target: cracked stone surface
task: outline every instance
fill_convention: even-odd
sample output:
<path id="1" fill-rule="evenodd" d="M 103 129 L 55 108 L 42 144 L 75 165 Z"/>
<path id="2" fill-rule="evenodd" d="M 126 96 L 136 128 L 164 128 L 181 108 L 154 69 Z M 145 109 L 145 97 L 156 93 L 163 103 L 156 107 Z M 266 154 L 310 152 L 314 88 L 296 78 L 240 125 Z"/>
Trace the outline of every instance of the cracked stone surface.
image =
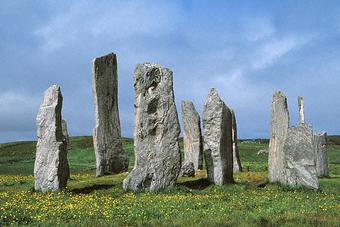
<path id="1" fill-rule="evenodd" d="M 96 177 L 102 176 L 105 174 L 113 174 L 127 171 L 128 167 L 128 158 L 123 149 L 121 139 L 121 132 L 118 105 L 118 89 L 117 62 L 115 53 L 113 53 L 93 59 L 93 93 L 95 108 L 95 127 L 93 130 L 93 137 L 96 160 Z"/>
<path id="2" fill-rule="evenodd" d="M 184 163 L 188 163 L 193 162 L 195 170 L 201 170 L 203 166 L 203 145 L 201 135 L 201 131 L 200 118 L 199 114 L 196 110 L 193 103 L 190 101 L 181 101 L 182 117 L 183 134 L 184 148 Z"/>
<path id="3" fill-rule="evenodd" d="M 216 90 L 215 89 L 211 89 L 204 105 L 203 116 L 204 140 L 204 153 L 206 164 L 208 180 L 217 185 L 221 185 L 233 182 L 233 158 L 232 135 L 232 116 L 231 111 L 220 98 Z"/>
<path id="4" fill-rule="evenodd" d="M 62 132 L 62 117 L 61 113 L 62 107 L 62 95 L 59 86 L 53 85 L 45 91 L 36 120 L 37 134 L 38 139 L 36 149 L 36 156 L 34 168 L 35 190 L 44 192 L 51 191 L 56 191 L 64 189 L 66 187 L 69 174 L 69 167 L 67 157 L 67 145 Z"/>
<path id="5" fill-rule="evenodd" d="M 314 148 L 316 159 L 316 165 L 317 175 L 320 176 L 328 176 L 329 174 L 328 164 L 327 147 L 327 133 L 325 132 L 323 132 L 319 134 L 314 134 Z"/>
<path id="6" fill-rule="evenodd" d="M 134 167 L 132 171 L 123 182 L 123 189 L 131 191 L 155 191 L 164 188 L 174 186 L 181 169 L 181 162 L 179 146 L 179 138 L 180 130 L 177 111 L 175 103 L 173 88 L 173 74 L 171 70 L 160 65 L 149 63 L 138 64 L 134 73 L 135 103 L 135 127 L 134 132 L 135 162 Z"/>

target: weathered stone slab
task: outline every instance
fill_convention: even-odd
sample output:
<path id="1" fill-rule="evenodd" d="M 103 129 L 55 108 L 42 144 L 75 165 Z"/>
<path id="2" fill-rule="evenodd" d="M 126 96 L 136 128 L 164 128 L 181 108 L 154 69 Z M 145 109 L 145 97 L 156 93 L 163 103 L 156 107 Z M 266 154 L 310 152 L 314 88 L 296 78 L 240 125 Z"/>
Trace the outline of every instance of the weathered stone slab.
<path id="1" fill-rule="evenodd" d="M 233 171 L 234 173 L 242 171 L 241 161 L 240 161 L 237 138 L 237 123 L 235 113 L 231 108 L 232 120 L 232 135 L 233 153 Z"/>
<path id="2" fill-rule="evenodd" d="M 205 103 L 203 113 L 204 141 L 204 153 L 206 164 L 208 180 L 217 185 L 221 185 L 233 182 L 233 159 L 232 136 L 232 115 L 230 110 L 220 98 L 216 90 L 215 89 L 211 89 Z"/>
<path id="3" fill-rule="evenodd" d="M 62 107 L 62 95 L 59 86 L 53 85 L 46 90 L 36 119 L 37 131 L 37 135 L 38 139 L 36 149 L 36 156 L 34 168 L 35 190 L 44 192 L 51 191 L 57 191 L 65 188 L 67 184 L 67 180 L 69 175 L 69 167 L 67 159 L 67 146 L 62 133 L 62 117 L 61 113 Z"/>
<path id="4" fill-rule="evenodd" d="M 328 164 L 327 147 L 327 133 L 325 132 L 323 132 L 319 134 L 314 134 L 314 149 L 316 160 L 316 166 L 317 176 L 328 176 L 329 174 Z"/>
<path id="5" fill-rule="evenodd" d="M 298 102 L 299 116 L 299 123 L 301 124 L 305 123 L 304 107 L 304 102 L 303 97 L 299 96 L 298 98 Z"/>
<path id="6" fill-rule="evenodd" d="M 180 151 L 178 142 L 180 131 L 178 116 L 175 104 L 173 88 L 173 74 L 171 70 L 156 64 L 146 63 L 144 64 L 138 64 L 134 73 L 135 103 L 135 123 L 134 138 L 135 156 L 136 158 L 134 168 L 128 176 L 123 182 L 123 187 L 125 190 L 138 191 L 153 191 L 168 187 L 174 186 L 181 169 Z"/>
<path id="7" fill-rule="evenodd" d="M 105 56 L 100 57 L 93 60 L 93 92 L 95 108 L 95 126 L 93 133 L 94 146 L 96 157 L 96 176 L 101 176 L 105 174 L 120 173 L 128 170 L 128 158 L 123 149 L 121 139 L 121 132 L 118 105 L 118 92 L 117 69 L 117 62 L 115 53 L 112 53 Z"/>
<path id="8" fill-rule="evenodd" d="M 181 101 L 183 129 L 184 151 L 184 163 L 188 163 L 193 162 L 195 170 L 202 169 L 203 159 L 203 145 L 201 135 L 200 117 L 193 104 L 191 101 Z"/>
<path id="9" fill-rule="evenodd" d="M 282 182 L 294 187 L 297 186 L 303 186 L 312 188 L 316 189 L 319 187 L 317 175 L 316 170 L 316 163 L 314 150 L 313 143 L 313 134 L 312 127 L 306 124 L 300 124 L 297 126 L 289 127 L 288 129 L 286 138 L 284 146 L 284 153 L 285 159 L 284 163 L 285 173 L 286 179 Z"/>
<path id="10" fill-rule="evenodd" d="M 289 125 L 289 114 L 287 104 L 287 99 L 282 92 L 278 91 L 279 92 L 274 93 L 272 103 L 272 116 L 270 134 L 269 152 L 268 163 L 268 172 L 269 182 L 281 182 L 285 179 L 284 166 L 284 162 L 285 158 L 283 149 L 286 138 L 287 132 Z"/>
<path id="11" fill-rule="evenodd" d="M 180 176 L 183 177 L 195 177 L 195 170 L 194 163 L 192 162 L 188 162 L 190 163 L 185 163 L 182 167 L 180 172 Z"/>

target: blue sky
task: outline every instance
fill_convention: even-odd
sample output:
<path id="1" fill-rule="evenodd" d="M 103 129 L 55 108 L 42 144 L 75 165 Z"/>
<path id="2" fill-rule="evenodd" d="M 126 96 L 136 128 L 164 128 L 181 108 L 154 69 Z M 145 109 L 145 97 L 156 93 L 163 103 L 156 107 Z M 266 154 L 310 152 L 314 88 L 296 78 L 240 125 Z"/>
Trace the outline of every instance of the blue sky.
<path id="1" fill-rule="evenodd" d="M 158 63 L 173 70 L 175 96 L 179 114 L 181 100 L 192 100 L 200 114 L 209 89 L 215 87 L 225 102 L 236 111 L 240 138 L 268 137 L 270 120 L 272 95 L 274 91 L 281 90 L 288 96 L 292 124 L 297 123 L 297 95 L 305 96 L 306 121 L 314 126 L 315 131 L 325 130 L 330 134 L 340 134 L 340 1 L 258 1 L 254 0 L 244 1 L 148 1 L 144 0 L 132 1 L 46 1 L 2 0 L 0 7 L 0 142 L 36 139 L 35 119 L 44 90 L 51 84 L 60 84 L 64 97 L 63 116 L 68 122 L 70 135 L 91 135 L 94 124 L 94 110 L 91 83 L 91 62 L 93 58 L 112 52 L 116 52 L 118 59 L 119 93 L 119 104 L 122 132 L 123 136 L 133 136 L 133 71 L 137 63 L 151 62 Z"/>

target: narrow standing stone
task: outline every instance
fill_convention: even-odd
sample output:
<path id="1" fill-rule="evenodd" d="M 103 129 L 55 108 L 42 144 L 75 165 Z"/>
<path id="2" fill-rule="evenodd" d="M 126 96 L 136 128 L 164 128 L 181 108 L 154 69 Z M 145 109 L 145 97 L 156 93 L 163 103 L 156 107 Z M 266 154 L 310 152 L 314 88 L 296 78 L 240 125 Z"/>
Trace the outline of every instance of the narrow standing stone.
<path id="1" fill-rule="evenodd" d="M 316 167 L 317 175 L 320 176 L 328 176 L 329 174 L 328 166 L 327 147 L 327 134 L 326 132 L 322 132 L 322 133 L 314 135 L 314 150 L 316 158 Z"/>
<path id="2" fill-rule="evenodd" d="M 272 103 L 272 114 L 270 134 L 269 152 L 268 163 L 268 172 L 269 182 L 281 182 L 285 179 L 284 166 L 284 162 L 285 158 L 283 149 L 289 125 L 289 114 L 287 104 L 287 99 L 282 92 L 279 91 L 274 93 Z"/>
<path id="3" fill-rule="evenodd" d="M 179 145 L 178 141 L 180 132 L 178 117 L 174 98 L 173 85 L 173 74 L 171 70 L 156 64 L 146 63 L 144 64 L 138 64 L 134 73 L 135 103 L 135 128 L 134 132 L 135 162 L 134 169 L 123 182 L 123 187 L 125 190 L 138 191 L 153 191 L 168 187 L 175 185 L 178 176 L 181 168 L 181 163 Z"/>
<path id="4" fill-rule="evenodd" d="M 69 176 L 69 167 L 67 159 L 67 145 L 62 133 L 62 117 L 61 113 L 62 107 L 62 95 L 59 86 L 53 85 L 46 90 L 36 119 L 37 131 L 37 135 L 38 139 L 36 149 L 36 156 L 34 168 L 35 186 L 35 190 L 44 192 L 51 191 L 57 191 L 66 188 L 68 176 Z"/>
<path id="5" fill-rule="evenodd" d="M 118 105 L 118 92 L 117 69 L 117 62 L 115 53 L 112 53 L 105 56 L 100 57 L 93 60 L 93 92 L 95 108 L 95 119 L 96 125 L 93 131 L 94 146 L 96 157 L 96 176 L 101 176 L 105 174 L 123 172 L 128 170 L 128 157 L 124 152 L 121 140 L 121 132 Z"/>
<path id="6" fill-rule="evenodd" d="M 299 116 L 299 123 L 301 124 L 305 123 L 304 108 L 304 102 L 303 97 L 299 96 L 298 98 L 298 102 Z"/>
<path id="7" fill-rule="evenodd" d="M 62 120 L 62 133 L 64 137 L 64 141 L 65 140 L 68 145 L 69 143 L 69 136 L 68 132 L 67 123 L 65 120 Z"/>
<path id="8" fill-rule="evenodd" d="M 216 90 L 215 89 L 211 89 L 205 103 L 203 113 L 204 141 L 204 153 L 206 164 L 208 180 L 217 185 L 221 185 L 233 182 L 233 159 L 232 136 L 232 115 L 230 110 L 220 98 Z"/>
<path id="9" fill-rule="evenodd" d="M 231 108 L 232 120 L 232 134 L 233 152 L 233 173 L 242 171 L 241 161 L 240 160 L 238 147 L 237 138 L 237 123 L 235 113 Z"/>
<path id="10" fill-rule="evenodd" d="M 188 163 L 193 162 L 195 170 L 202 169 L 203 155 L 203 147 L 201 135 L 200 117 L 194 106 L 192 102 L 188 101 L 181 101 L 182 115 L 183 128 L 184 132 L 183 134 L 184 146 L 184 163 Z"/>
<path id="11" fill-rule="evenodd" d="M 304 124 L 300 124 L 297 126 L 289 127 L 287 133 L 286 140 L 284 146 L 284 157 L 285 155 L 284 168 L 285 178 L 281 182 L 294 187 L 299 186 L 303 186 L 312 188 L 317 189 L 319 185 L 316 170 L 316 165 L 315 154 L 313 146 L 313 132 L 311 126 Z"/>

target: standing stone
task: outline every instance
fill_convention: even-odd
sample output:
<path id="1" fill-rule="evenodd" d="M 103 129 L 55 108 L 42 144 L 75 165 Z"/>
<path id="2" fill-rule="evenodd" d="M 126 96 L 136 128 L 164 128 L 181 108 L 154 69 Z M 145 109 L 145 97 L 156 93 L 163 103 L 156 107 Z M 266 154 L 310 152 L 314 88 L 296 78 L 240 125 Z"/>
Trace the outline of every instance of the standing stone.
<path id="1" fill-rule="evenodd" d="M 316 158 L 316 167 L 317 175 L 320 176 L 328 176 L 329 174 L 328 166 L 327 147 L 327 133 L 325 132 L 323 132 L 319 134 L 314 134 L 314 150 Z"/>
<path id="2" fill-rule="evenodd" d="M 67 146 L 62 133 L 62 117 L 61 113 L 62 107 L 62 95 L 59 86 L 53 85 L 46 90 L 36 119 L 37 131 L 37 135 L 38 139 L 36 149 L 36 156 L 34 168 L 35 186 L 35 190 L 44 192 L 51 191 L 57 191 L 66 188 L 68 176 L 69 176 L 69 169 L 67 157 Z"/>
<path id="3" fill-rule="evenodd" d="M 123 182 L 123 187 L 125 190 L 138 191 L 153 191 L 168 187 L 175 185 L 178 176 L 181 168 L 181 162 L 179 146 L 179 138 L 180 130 L 177 111 L 175 104 L 173 88 L 173 74 L 171 70 L 156 64 L 148 63 L 143 64 L 138 64 L 134 73 L 135 103 L 135 128 L 134 133 L 135 163 L 134 168 Z"/>
<path id="4" fill-rule="evenodd" d="M 299 96 L 298 98 L 298 102 L 299 116 L 299 123 L 301 124 L 305 123 L 304 108 L 304 102 L 303 97 Z"/>
<path id="5" fill-rule="evenodd" d="M 203 113 L 204 141 L 204 153 L 206 164 L 208 180 L 217 185 L 221 185 L 233 182 L 233 159 L 232 136 L 232 115 L 230 110 L 220 98 L 216 90 L 215 89 L 211 89 L 205 103 Z"/>
<path id="6" fill-rule="evenodd" d="M 237 140 L 237 125 L 235 113 L 231 108 L 232 120 L 232 135 L 233 153 L 233 171 L 234 173 L 242 171 L 241 161 L 240 160 L 238 147 Z"/>
<path id="7" fill-rule="evenodd" d="M 281 182 L 289 185 L 294 187 L 299 186 L 303 186 L 312 188 L 317 189 L 319 185 L 317 176 L 315 155 L 313 147 L 313 132 L 311 126 L 304 124 L 300 124 L 297 126 L 289 127 L 288 130 L 284 147 L 284 154 L 285 158 L 284 165 L 285 179 Z"/>
<path id="8" fill-rule="evenodd" d="M 287 132 L 289 125 L 289 114 L 287 104 L 287 99 L 282 92 L 279 91 L 274 93 L 272 103 L 272 114 L 270 134 L 269 152 L 268 163 L 268 172 L 269 182 L 281 182 L 285 179 L 284 170 L 284 154 L 283 149 L 286 138 Z"/>
<path id="9" fill-rule="evenodd" d="M 96 157 L 96 177 L 105 175 L 103 174 L 118 173 L 127 171 L 128 167 L 128 157 L 124 152 L 121 140 L 121 133 L 118 106 L 118 92 L 117 69 L 117 62 L 115 53 L 112 53 L 105 56 L 97 58 L 93 60 L 93 92 L 95 108 L 95 122 L 96 124 L 93 133 L 94 146 Z"/>
<path id="10" fill-rule="evenodd" d="M 65 140 L 68 145 L 69 143 L 69 136 L 68 132 L 67 123 L 65 120 L 62 120 L 62 133 L 64 137 L 64 141 Z"/>
<path id="11" fill-rule="evenodd" d="M 188 101 L 181 101 L 182 115 L 183 128 L 184 132 L 183 134 L 184 146 L 184 163 L 188 163 L 193 162 L 195 170 L 202 169 L 203 161 L 203 146 L 201 136 L 200 117 L 194 106 L 192 102 Z"/>

